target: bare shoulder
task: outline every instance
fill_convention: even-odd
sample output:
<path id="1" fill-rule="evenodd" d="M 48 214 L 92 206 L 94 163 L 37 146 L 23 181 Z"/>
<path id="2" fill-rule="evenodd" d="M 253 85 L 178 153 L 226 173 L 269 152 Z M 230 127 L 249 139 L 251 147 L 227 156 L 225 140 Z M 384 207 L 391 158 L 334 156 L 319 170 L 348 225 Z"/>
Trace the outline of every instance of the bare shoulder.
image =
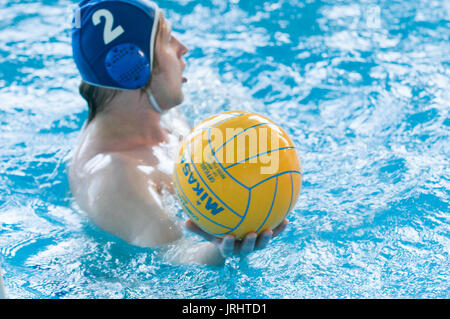
<path id="1" fill-rule="evenodd" d="M 139 183 L 144 183 L 139 181 L 139 175 L 135 174 L 133 168 L 133 159 L 124 153 L 115 151 L 108 147 L 97 130 L 94 122 L 82 131 L 77 144 L 74 149 L 72 158 L 69 164 L 69 180 L 71 191 L 81 209 L 89 213 L 95 211 L 98 206 L 117 198 L 118 194 L 124 194 L 124 189 L 127 188 L 139 189 Z"/>
<path id="2" fill-rule="evenodd" d="M 153 187 L 154 177 L 150 173 L 153 168 L 151 164 L 151 156 L 143 159 L 138 150 L 128 151 L 106 151 L 94 143 L 89 143 L 89 136 L 84 136 L 75 150 L 69 169 L 69 180 L 72 193 L 79 207 L 88 214 L 91 219 L 101 228 L 120 237 L 126 241 L 136 245 L 148 247 L 172 241 L 180 236 L 179 228 L 175 224 L 171 217 L 165 210 L 158 195 Z"/>
<path id="3" fill-rule="evenodd" d="M 72 192 L 80 208 L 87 213 L 91 220 L 104 230 L 113 234 L 132 244 L 144 247 L 151 247 L 175 240 L 180 237 L 180 231 L 176 223 L 165 210 L 158 195 L 153 190 L 150 184 L 151 179 L 146 178 L 145 174 L 136 169 L 135 160 L 125 154 L 111 152 L 113 153 L 101 153 L 94 156 L 82 165 L 78 166 L 71 179 L 71 186 Z"/>
<path id="4" fill-rule="evenodd" d="M 131 170 L 126 158 L 121 153 L 99 153 L 89 159 L 82 159 L 78 158 L 73 160 L 69 169 L 69 182 L 72 193 L 81 209 L 85 211 L 90 215 L 104 205 L 112 202 L 118 195 L 123 196 L 125 188 L 130 187 L 137 189 L 139 188 L 130 182 L 137 179 L 133 179 Z"/>
<path id="5" fill-rule="evenodd" d="M 126 171 L 129 171 L 132 165 L 136 163 L 136 159 L 134 159 L 124 153 L 120 152 L 106 152 L 102 153 L 97 153 L 89 157 L 82 157 L 74 158 L 71 164 L 71 172 L 75 174 L 78 178 L 88 178 L 96 175 L 103 174 L 109 172 L 113 172 L 117 174 L 117 175 Z"/>
<path id="6" fill-rule="evenodd" d="M 129 178 L 134 183 L 138 182 L 139 173 L 137 174 L 136 169 L 138 162 L 144 160 L 132 152 L 124 150 L 122 146 L 114 145 L 106 139 L 102 138 L 102 132 L 96 128 L 95 122 L 83 130 L 77 144 L 74 149 L 72 158 L 69 164 L 69 179 L 72 190 L 75 196 L 81 190 L 79 185 L 89 185 L 91 181 L 101 178 L 107 181 L 125 183 Z"/>

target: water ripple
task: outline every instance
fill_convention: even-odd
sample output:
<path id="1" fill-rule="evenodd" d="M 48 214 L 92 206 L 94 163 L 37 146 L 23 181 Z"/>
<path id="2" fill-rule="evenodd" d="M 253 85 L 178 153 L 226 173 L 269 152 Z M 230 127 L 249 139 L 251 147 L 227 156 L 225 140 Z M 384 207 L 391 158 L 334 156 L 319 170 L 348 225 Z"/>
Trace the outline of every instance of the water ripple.
<path id="1" fill-rule="evenodd" d="M 96 228 L 74 203 L 68 188 L 66 163 L 87 114 L 86 107 L 77 92 L 79 77 L 72 61 L 68 24 L 69 8 L 75 1 L 63 0 L 24 1 L 8 0 L 0 9 L 0 193 L 0 258 L 9 296 L 28 298 L 384 298 L 449 298 L 449 159 L 450 41 L 450 7 L 447 1 L 306 1 L 282 0 L 258 3 L 248 0 L 221 1 L 159 0 L 179 37 L 191 50 L 187 58 L 185 101 L 180 109 L 193 125 L 207 116 L 224 110 L 244 109 L 265 114 L 283 126 L 295 142 L 303 164 L 304 180 L 300 198 L 289 218 L 289 228 L 267 248 L 241 261 L 231 259 L 224 268 L 170 265 L 156 251 L 131 246 Z M 176 210 L 180 206 L 173 202 L 169 206 Z"/>

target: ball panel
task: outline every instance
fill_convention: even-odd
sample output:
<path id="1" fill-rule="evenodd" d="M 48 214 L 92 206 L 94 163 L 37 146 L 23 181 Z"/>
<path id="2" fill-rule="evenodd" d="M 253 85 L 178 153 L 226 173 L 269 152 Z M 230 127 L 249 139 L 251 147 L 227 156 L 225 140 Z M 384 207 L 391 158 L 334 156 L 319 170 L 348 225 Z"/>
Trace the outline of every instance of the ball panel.
<path id="1" fill-rule="evenodd" d="M 277 182 L 276 195 L 274 198 L 271 209 L 267 214 L 264 219 L 259 228 L 258 227 L 258 232 L 262 232 L 266 229 L 272 229 L 279 225 L 284 219 L 288 213 L 289 208 L 291 200 L 291 183 L 290 174 L 283 174 L 274 178 Z M 263 185 L 268 182 L 265 182 L 259 186 Z"/>
<path id="2" fill-rule="evenodd" d="M 276 194 L 276 179 L 272 179 L 267 181 L 259 187 L 252 189 L 249 203 L 247 212 L 241 224 L 236 229 L 233 233 L 237 238 L 242 238 L 246 234 L 250 232 L 256 232 L 261 224 L 265 221 L 264 220 L 271 209 L 274 198 Z"/>
<path id="3" fill-rule="evenodd" d="M 224 170 L 222 164 L 220 164 L 212 154 L 207 140 L 202 140 L 202 142 L 197 144 L 202 145 L 199 150 L 193 150 L 197 152 L 202 151 L 204 160 L 200 163 L 194 163 L 195 159 L 191 157 L 187 160 L 192 164 L 192 167 L 198 175 L 199 179 L 203 182 L 204 187 L 208 189 L 229 211 L 241 217 L 246 209 L 246 202 L 241 199 L 248 197 L 248 189 Z M 216 216 L 219 220 L 227 216 Z"/>
<path id="4" fill-rule="evenodd" d="M 248 197 L 248 191 L 242 188 L 236 187 L 235 183 L 225 182 L 212 182 L 196 164 L 191 162 L 186 153 L 181 159 L 180 163 L 176 165 L 175 180 L 181 192 L 189 200 L 189 204 L 195 209 L 194 213 L 197 212 L 204 219 L 214 221 L 223 226 L 232 228 L 240 221 L 245 205 L 235 199 Z M 230 200 L 230 194 L 229 189 L 234 189 L 235 200 Z M 200 166 L 208 164 L 202 163 Z M 236 206 L 238 209 L 236 212 Z"/>
<path id="5" fill-rule="evenodd" d="M 215 126 L 214 129 L 219 130 L 223 137 L 224 141 L 223 145 L 218 148 L 214 148 L 214 151 L 217 151 L 231 140 L 232 140 L 238 136 L 253 131 L 252 128 L 256 129 L 261 126 L 272 126 L 277 127 L 271 120 L 258 114 L 252 113 L 246 113 L 239 116 L 234 117 L 227 121 L 221 123 Z"/>
<path id="6" fill-rule="evenodd" d="M 269 124 L 275 124 L 271 120 L 258 114 L 254 113 L 245 113 L 240 113 L 240 116 L 231 117 L 227 122 L 223 122 L 215 126 L 217 128 L 240 128 L 245 130 L 256 125 Z"/>
<path id="7" fill-rule="evenodd" d="M 204 225 L 213 226 L 209 224 L 214 224 L 214 227 L 219 227 L 217 232 L 222 232 L 231 229 L 229 225 L 222 224 L 214 218 L 214 214 L 223 212 L 214 200 L 208 197 L 201 200 L 201 197 L 197 197 L 197 192 L 193 190 L 196 186 L 193 188 L 183 179 L 184 173 L 178 170 L 175 181 L 175 188 L 180 199 L 182 205 L 186 212 L 192 220 L 200 225 Z M 229 216 L 226 221 L 227 223 L 234 222 L 234 225 L 240 221 L 240 218 L 235 218 L 234 221 Z"/>
<path id="8" fill-rule="evenodd" d="M 302 181 L 302 174 L 298 174 L 294 173 L 293 172 L 292 177 L 293 191 L 292 202 L 290 210 L 292 210 L 293 209 L 298 198 L 300 193 Z"/>
<path id="9" fill-rule="evenodd" d="M 277 126 L 269 122 L 257 123 L 250 125 L 247 123 L 242 123 L 242 119 L 247 116 L 241 116 L 241 117 L 227 121 L 222 124 L 215 127 L 214 130 L 218 132 L 222 136 L 223 144 L 213 149 L 217 153 L 222 149 L 228 147 L 228 150 L 222 151 L 225 153 L 234 151 L 234 155 L 241 149 L 245 150 L 248 146 L 252 147 L 253 145 L 257 147 L 264 142 L 266 146 L 266 150 L 270 150 L 271 133 Z M 251 155 L 256 155 L 256 151 L 255 153 Z M 263 139 L 263 141 L 259 140 Z"/>
<path id="10" fill-rule="evenodd" d="M 295 148 L 289 148 L 273 152 L 267 163 L 263 164 L 259 162 L 255 163 L 244 162 L 236 165 L 225 167 L 226 171 L 231 175 L 236 177 L 245 187 L 251 188 L 265 180 L 275 175 L 293 171 L 300 172 L 300 165 Z"/>
<path id="11" fill-rule="evenodd" d="M 190 203 L 186 196 L 181 192 L 178 186 L 175 186 L 176 190 L 182 205 L 183 209 L 187 214 L 190 219 L 196 223 L 199 227 L 208 232 L 214 235 L 226 232 L 228 232 L 230 229 L 211 220 L 204 218 L 200 212 L 196 210 L 194 206 Z"/>

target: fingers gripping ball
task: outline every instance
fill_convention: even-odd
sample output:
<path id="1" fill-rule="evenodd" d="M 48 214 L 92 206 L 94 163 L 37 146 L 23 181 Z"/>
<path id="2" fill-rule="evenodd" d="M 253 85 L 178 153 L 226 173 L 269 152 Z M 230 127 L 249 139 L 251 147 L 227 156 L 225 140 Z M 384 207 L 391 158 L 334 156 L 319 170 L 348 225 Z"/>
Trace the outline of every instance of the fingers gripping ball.
<path id="1" fill-rule="evenodd" d="M 193 221 L 206 232 L 219 237 L 230 234 L 241 240 L 249 232 L 260 233 L 268 228 L 272 229 L 279 225 L 294 206 L 300 192 L 302 177 L 300 160 L 291 140 L 284 130 L 267 118 L 258 114 L 239 111 L 232 111 L 218 114 L 205 120 L 195 127 L 183 141 L 180 148 L 173 177 L 176 191 L 184 210 Z"/>

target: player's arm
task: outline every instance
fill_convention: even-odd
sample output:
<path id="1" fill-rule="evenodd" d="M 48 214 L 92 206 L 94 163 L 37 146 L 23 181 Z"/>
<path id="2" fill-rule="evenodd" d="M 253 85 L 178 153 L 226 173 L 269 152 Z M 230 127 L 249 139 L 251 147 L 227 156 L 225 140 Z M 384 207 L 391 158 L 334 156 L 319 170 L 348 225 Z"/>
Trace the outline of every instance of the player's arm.
<path id="1" fill-rule="evenodd" d="M 165 212 L 158 196 L 143 174 L 130 159 L 120 153 L 105 153 L 96 156 L 79 168 L 73 169 L 74 173 L 71 174 L 71 188 L 80 206 L 100 228 L 117 236 L 134 245 L 145 247 L 153 247 L 181 238 L 181 230 L 172 217 Z"/>
<path id="2" fill-rule="evenodd" d="M 164 257 L 173 262 L 182 263 L 221 264 L 225 261 L 217 248 L 209 242 L 195 243 L 183 237 L 182 231 L 176 220 L 165 208 L 161 202 L 159 195 L 153 189 L 148 180 L 126 156 L 116 153 L 106 153 L 94 158 L 78 170 L 72 168 L 71 179 L 72 190 L 80 206 L 100 228 L 121 238 L 131 244 L 143 247 L 158 247 L 168 255 Z"/>

